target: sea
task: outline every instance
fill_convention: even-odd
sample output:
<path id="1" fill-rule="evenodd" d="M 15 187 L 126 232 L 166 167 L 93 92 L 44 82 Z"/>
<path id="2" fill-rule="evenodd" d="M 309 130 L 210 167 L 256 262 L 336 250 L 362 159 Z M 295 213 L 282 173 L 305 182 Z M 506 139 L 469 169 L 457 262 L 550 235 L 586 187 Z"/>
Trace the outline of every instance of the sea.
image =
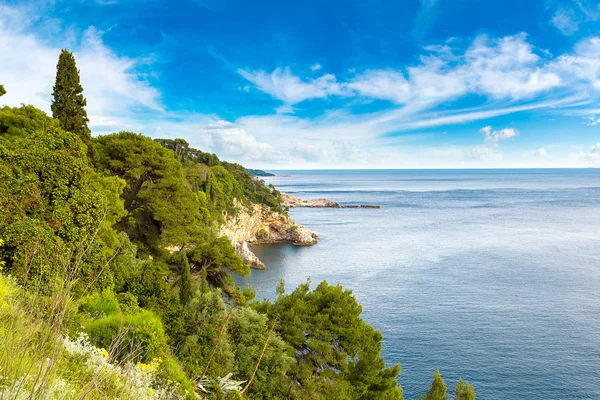
<path id="1" fill-rule="evenodd" d="M 251 248 L 268 267 L 268 271 L 253 271 L 250 277 L 236 278 L 239 285 L 249 284 L 258 291 L 256 297 L 274 299 L 277 282 L 283 277 L 288 292 L 309 279 L 314 286 L 323 280 L 351 290 L 363 308 L 362 318 L 384 333 L 382 355 L 388 364 L 400 363 L 402 371 L 398 379 L 408 400 L 427 390 L 435 370 L 439 369 L 451 393 L 460 377 L 474 384 L 479 400 L 557 400 L 600 399 L 600 169 L 509 169 L 503 170 L 349 170 L 273 171 L 285 175 L 263 179 L 280 190 L 307 199 L 324 197 L 348 205 L 380 205 L 381 209 L 331 208 L 293 208 L 289 215 L 319 235 L 319 243 L 308 248 L 289 245 L 258 245 Z"/>

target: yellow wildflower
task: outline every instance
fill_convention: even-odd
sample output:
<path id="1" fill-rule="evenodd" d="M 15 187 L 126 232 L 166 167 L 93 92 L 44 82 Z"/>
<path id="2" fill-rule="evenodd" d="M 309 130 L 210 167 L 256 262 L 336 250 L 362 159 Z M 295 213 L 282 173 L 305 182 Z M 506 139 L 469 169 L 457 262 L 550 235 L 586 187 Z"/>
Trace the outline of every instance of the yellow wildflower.
<path id="1" fill-rule="evenodd" d="M 101 347 L 100 352 L 105 359 L 108 359 L 109 358 L 109 354 L 107 350 L 105 348 L 102 348 Z"/>

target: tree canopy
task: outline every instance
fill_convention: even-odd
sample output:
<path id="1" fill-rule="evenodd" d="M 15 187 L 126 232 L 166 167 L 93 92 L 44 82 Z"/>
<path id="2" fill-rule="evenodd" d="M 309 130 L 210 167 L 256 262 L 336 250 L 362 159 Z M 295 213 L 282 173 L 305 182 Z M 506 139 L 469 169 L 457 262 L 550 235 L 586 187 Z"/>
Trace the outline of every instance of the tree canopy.
<path id="1" fill-rule="evenodd" d="M 398 364 L 388 368 L 381 356 L 382 334 L 360 319 L 362 309 L 350 292 L 339 286 L 332 286 L 323 281 L 312 292 L 307 281 L 289 295 L 282 295 L 273 303 L 268 302 L 258 303 L 255 307 L 258 311 L 266 313 L 279 327 L 278 331 L 282 338 L 292 349 L 291 353 L 295 354 L 296 363 L 288 373 L 292 383 L 289 388 L 291 396 L 295 398 L 384 399 L 402 399 L 402 389 L 398 387 L 396 379 L 401 370 Z"/>

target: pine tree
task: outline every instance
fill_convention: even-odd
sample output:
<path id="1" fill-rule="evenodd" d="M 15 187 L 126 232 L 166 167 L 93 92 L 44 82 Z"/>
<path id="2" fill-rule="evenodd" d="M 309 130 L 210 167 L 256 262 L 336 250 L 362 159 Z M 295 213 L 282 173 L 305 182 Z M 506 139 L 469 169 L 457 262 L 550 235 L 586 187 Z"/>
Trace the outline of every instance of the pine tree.
<path id="1" fill-rule="evenodd" d="M 454 400 L 475 400 L 476 398 L 474 387 L 468 382 L 464 382 L 461 378 L 458 383 L 455 391 Z"/>
<path id="2" fill-rule="evenodd" d="M 192 297 L 192 283 L 191 278 L 190 267 L 187 255 L 183 255 L 183 260 L 181 276 L 179 298 L 180 296 L 180 301 L 183 306 L 188 305 Z"/>
<path id="3" fill-rule="evenodd" d="M 91 137 L 89 129 L 87 125 L 89 121 L 84 107 L 88 104 L 82 93 L 83 89 L 80 83 L 80 79 L 79 74 L 73 54 L 65 49 L 63 49 L 59 57 L 55 85 L 53 91 L 53 100 L 51 106 L 53 117 L 59 120 L 62 128 L 67 131 L 77 134 L 83 141 L 87 143 Z"/>
<path id="4" fill-rule="evenodd" d="M 446 393 L 447 388 L 438 370 L 435 370 L 434 377 L 429 389 L 425 395 L 423 400 L 448 400 L 448 396 Z"/>
<path id="5" fill-rule="evenodd" d="M 276 287 L 276 292 L 279 298 L 285 294 L 285 281 L 282 277 L 279 281 L 278 285 Z"/>

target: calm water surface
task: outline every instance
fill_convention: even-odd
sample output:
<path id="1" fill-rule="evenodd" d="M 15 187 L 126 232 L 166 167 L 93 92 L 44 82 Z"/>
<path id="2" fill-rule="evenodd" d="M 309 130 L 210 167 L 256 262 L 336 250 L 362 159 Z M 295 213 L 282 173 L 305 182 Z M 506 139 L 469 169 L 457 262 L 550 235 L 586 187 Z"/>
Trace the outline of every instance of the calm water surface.
<path id="1" fill-rule="evenodd" d="M 426 390 L 435 369 L 439 369 L 449 387 L 453 389 L 460 375 L 475 385 L 479 400 L 527 399 L 553 400 L 600 399 L 600 169 L 575 170 L 383 171 L 287 171 L 290 177 L 266 178 L 280 190 L 307 198 L 326 197 L 344 204 L 379 204 L 382 209 L 293 209 L 290 215 L 319 235 L 320 242 L 311 248 L 286 245 L 255 246 L 253 250 L 269 267 L 268 271 L 254 271 L 251 277 L 237 280 L 242 284 L 248 282 L 258 290 L 258 297 L 274 298 L 277 281 L 284 277 L 288 292 L 310 277 L 313 283 L 323 280 L 350 288 L 363 306 L 363 318 L 384 333 L 383 355 L 388 363 L 400 362 L 403 370 L 398 378 L 407 399 L 414 399 L 418 392 Z"/>

